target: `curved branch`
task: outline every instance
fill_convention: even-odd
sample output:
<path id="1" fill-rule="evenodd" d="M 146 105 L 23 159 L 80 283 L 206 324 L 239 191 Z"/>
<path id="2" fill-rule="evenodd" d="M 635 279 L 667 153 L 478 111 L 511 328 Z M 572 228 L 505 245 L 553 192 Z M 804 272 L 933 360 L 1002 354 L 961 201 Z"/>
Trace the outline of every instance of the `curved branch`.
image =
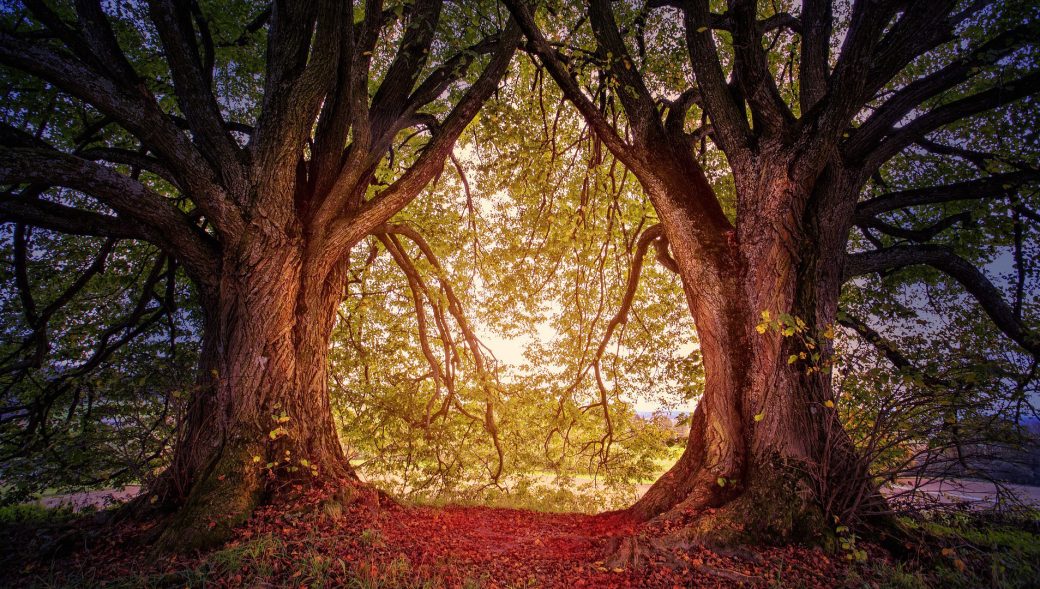
<path id="1" fill-rule="evenodd" d="M 243 192 L 246 182 L 245 173 L 239 157 L 240 149 L 228 131 L 215 97 L 210 88 L 210 73 L 203 63 L 196 40 L 188 3 L 169 0 L 149 0 L 150 13 L 159 35 L 172 78 L 178 103 L 185 114 L 195 142 L 223 177 L 225 185 L 235 192 Z"/>
<path id="2" fill-rule="evenodd" d="M 577 80 L 570 71 L 565 58 L 555 50 L 539 28 L 526 4 L 520 0 L 505 0 L 504 2 L 518 23 L 528 40 L 528 48 L 535 54 L 566 96 L 588 122 L 597 135 L 618 158 L 631 167 L 636 161 L 636 156 L 633 150 L 618 133 L 593 102 L 582 90 Z"/>
<path id="3" fill-rule="evenodd" d="M 128 130 L 159 157 L 177 176 L 201 209 L 220 231 L 238 232 L 242 225 L 241 215 L 217 183 L 214 171 L 191 142 L 162 110 L 149 91 L 142 86 L 129 87 L 110 78 L 71 56 L 44 45 L 30 42 L 4 31 L 0 31 L 0 63 L 11 66 L 52 84 L 63 91 L 91 105 Z"/>
<path id="4" fill-rule="evenodd" d="M 1040 357 L 1040 338 L 1027 326 L 1017 319 L 1012 306 L 1005 301 L 1002 293 L 977 267 L 962 258 L 946 246 L 934 245 L 915 245 L 911 246 L 896 246 L 869 252 L 852 254 L 848 256 L 843 277 L 846 281 L 856 276 L 917 265 L 928 265 L 953 278 L 973 297 L 1001 331 L 1035 357 Z"/>
<path id="5" fill-rule="evenodd" d="M 116 217 L 75 208 L 35 198 L 0 196 L 0 223 L 16 222 L 72 235 L 108 237 L 120 239 L 139 239 L 154 242 L 160 238 L 134 222 Z"/>
<path id="6" fill-rule="evenodd" d="M 980 179 L 930 187 L 893 192 L 869 199 L 857 205 L 854 218 L 857 223 L 865 222 L 879 214 L 903 208 L 963 200 L 970 200 L 1001 197 L 1009 190 L 1040 179 L 1040 171 L 1018 171 L 1008 173 L 996 174 Z"/>
<path id="7" fill-rule="evenodd" d="M 609 0 L 592 0 L 588 11 L 591 25 L 597 41 L 597 57 L 605 62 L 611 77 L 619 82 L 621 86 L 616 93 L 634 130 L 638 131 L 635 135 L 645 142 L 646 135 L 660 127 L 661 123 L 654 101 L 630 55 L 618 29 Z"/>
<path id="8" fill-rule="evenodd" d="M 1035 27 L 1023 25 L 1002 33 L 936 72 L 913 81 L 900 89 L 869 117 L 866 122 L 855 130 L 846 144 L 846 153 L 853 158 L 867 151 L 913 110 L 928 100 L 969 79 L 976 69 L 995 63 L 1019 47 L 1033 40 L 1036 34 Z"/>
<path id="9" fill-rule="evenodd" d="M 323 245 L 321 254 L 314 257 L 329 264 L 367 235 L 374 231 L 396 213 L 405 207 L 443 168 L 445 162 L 457 139 L 495 89 L 504 74 L 520 40 L 520 30 L 512 20 L 508 25 L 500 43 L 489 63 L 481 74 L 439 126 L 438 131 L 425 146 L 421 154 L 403 175 L 387 188 L 354 212 L 344 211 L 345 215 L 334 221 L 328 231 L 328 238 Z"/>
<path id="10" fill-rule="evenodd" d="M 1033 72 L 1015 80 L 937 107 L 892 132 L 871 151 L 861 155 L 865 170 L 870 171 L 877 169 L 907 146 L 943 126 L 968 117 L 1009 104 L 1040 92 L 1040 72 Z"/>
<path id="11" fill-rule="evenodd" d="M 160 195 L 152 191 L 139 182 L 90 161 L 53 150 L 34 148 L 9 148 L 0 146 L 0 184 L 36 183 L 58 185 L 91 195 L 118 212 L 150 228 L 150 237 L 156 238 L 156 244 L 171 256 L 181 261 L 187 271 L 202 285 L 215 286 L 219 256 L 216 243 L 176 207 Z"/>
<path id="12" fill-rule="evenodd" d="M 683 12 L 686 42 L 691 64 L 703 97 L 704 107 L 710 118 L 715 140 L 723 151 L 729 154 L 735 154 L 747 148 L 751 142 L 751 131 L 741 103 L 736 100 L 725 78 L 711 31 L 712 19 L 707 0 L 698 0 L 683 3 Z"/>
<path id="13" fill-rule="evenodd" d="M 790 123 L 794 123 L 794 117 L 781 95 L 773 75 L 769 69 L 767 53 L 762 44 L 762 36 L 764 32 L 756 18 L 758 2 L 746 0 L 729 3 L 729 12 L 733 27 L 734 72 L 738 81 L 741 85 L 753 114 L 757 135 L 759 130 L 771 135 L 777 135 Z"/>
<path id="14" fill-rule="evenodd" d="M 179 179 L 165 166 L 159 160 L 142 153 L 124 149 L 105 147 L 95 147 L 80 151 L 76 154 L 85 159 L 97 161 L 106 161 L 112 163 L 126 165 L 155 174 L 179 190 L 184 191 L 184 188 Z"/>
<path id="15" fill-rule="evenodd" d="M 875 229 L 890 236 L 915 242 L 928 242 L 937 235 L 959 223 L 963 224 L 966 228 L 970 225 L 972 218 L 971 213 L 967 212 L 950 215 L 929 226 L 919 229 L 910 229 L 893 225 L 873 217 L 855 222 L 859 227 Z"/>
<path id="16" fill-rule="evenodd" d="M 919 375 L 924 384 L 931 386 L 949 387 L 952 383 L 946 380 L 931 375 L 916 365 L 888 340 L 860 319 L 843 312 L 839 316 L 837 322 L 841 325 L 854 331 L 864 340 L 869 343 L 876 349 L 898 370 L 902 372 Z"/>

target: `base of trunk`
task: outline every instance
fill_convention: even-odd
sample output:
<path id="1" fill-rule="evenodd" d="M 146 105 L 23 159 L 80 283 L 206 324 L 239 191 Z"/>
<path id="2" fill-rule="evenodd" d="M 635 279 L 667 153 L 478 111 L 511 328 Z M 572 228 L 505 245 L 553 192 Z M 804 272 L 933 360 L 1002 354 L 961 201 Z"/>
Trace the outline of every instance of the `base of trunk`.
<path id="1" fill-rule="evenodd" d="M 344 480 L 357 481 L 357 477 L 345 459 L 333 458 L 320 465 L 320 475 L 306 469 L 271 469 L 261 456 L 265 456 L 267 449 L 263 443 L 236 442 L 227 444 L 194 484 L 186 500 L 172 515 L 159 536 L 156 547 L 161 552 L 188 552 L 216 547 L 230 539 L 236 526 L 243 524 L 260 504 L 299 485 L 311 487 L 328 483 L 337 485 Z"/>
<path id="2" fill-rule="evenodd" d="M 719 507 L 706 509 L 684 527 L 681 533 L 688 539 L 714 545 L 757 544 L 779 545 L 793 543 L 826 545 L 831 543 L 834 533 L 803 475 L 796 466 L 774 460 L 752 467 L 748 472 L 744 488 L 736 490 L 739 494 Z"/>
<path id="3" fill-rule="evenodd" d="M 656 514 L 650 509 L 665 504 L 661 498 L 654 499 L 650 504 L 639 502 L 631 508 L 630 514 L 643 521 L 663 523 L 665 528 L 676 531 L 666 533 L 670 540 L 722 546 L 745 544 L 763 544 L 776 545 L 794 543 L 828 545 L 832 543 L 834 531 L 815 497 L 803 469 L 778 457 L 757 462 L 747 470 L 742 481 L 722 480 L 703 468 L 691 470 L 683 467 L 672 471 L 673 476 L 685 475 L 685 481 L 673 483 L 669 487 L 683 490 L 683 496 L 670 498 L 671 507 Z"/>
<path id="4" fill-rule="evenodd" d="M 226 446 L 212 465 L 193 486 L 187 500 L 172 516 L 158 540 L 156 548 L 165 552 L 186 552 L 211 548 L 228 541 L 234 527 L 245 522 L 262 499 L 264 488 L 262 471 L 251 457 L 262 454 L 263 449 L 259 447 L 251 448 L 248 444 L 239 443 Z"/>

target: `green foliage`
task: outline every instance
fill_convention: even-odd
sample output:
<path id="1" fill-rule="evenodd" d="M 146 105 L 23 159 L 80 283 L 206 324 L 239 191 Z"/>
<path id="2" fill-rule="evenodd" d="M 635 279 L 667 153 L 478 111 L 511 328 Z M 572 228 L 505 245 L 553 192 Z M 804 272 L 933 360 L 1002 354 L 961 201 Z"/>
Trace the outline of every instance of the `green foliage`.
<path id="1" fill-rule="evenodd" d="M 108 249 L 101 239 L 68 236 L 39 230 L 26 232 L 25 279 L 32 303 L 15 288 L 16 266 L 5 266 L 0 272 L 5 295 L 0 296 L 0 380 L 4 412 L 0 417 L 0 476 L 5 484 L 0 493 L 1 502 L 21 501 L 46 488 L 69 490 L 95 487 L 103 483 L 118 486 L 147 480 L 163 464 L 162 453 L 173 431 L 175 416 L 193 393 L 192 376 L 197 356 L 197 319 L 194 308 L 184 303 L 191 295 L 183 275 L 148 246 L 124 241 Z M 8 225 L 0 231 L 0 255 L 10 261 L 14 256 L 14 233 Z M 104 273 L 88 274 L 102 251 L 103 255 Z M 90 278 L 77 291 L 82 276 Z"/>
<path id="2" fill-rule="evenodd" d="M 36 526 L 47 523 L 58 523 L 66 521 L 72 517 L 73 513 L 70 507 L 49 508 L 39 503 L 24 503 L 0 506 L 0 526 L 28 524 Z"/>
<path id="3" fill-rule="evenodd" d="M 331 356 L 332 394 L 344 437 L 362 474 L 404 497 L 440 502 L 446 500 L 538 505 L 537 496 L 560 508 L 619 506 L 633 496 L 635 482 L 655 478 L 667 453 L 665 442 L 675 436 L 674 424 L 642 418 L 632 408 L 637 403 L 687 410 L 700 393 L 702 369 L 679 280 L 648 257 L 630 311 L 597 359 L 596 352 L 611 318 L 621 306 L 636 239 L 657 217 L 629 173 L 604 151 L 558 94 L 525 60 L 514 64 L 509 84 L 486 107 L 437 185 L 393 220 L 414 227 L 428 243 L 436 262 L 403 236 L 399 241 L 418 277 L 412 284 L 382 243 L 374 241 L 360 250 L 334 336 Z M 451 310 L 453 292 L 467 321 L 488 346 L 477 353 L 466 342 L 465 327 Z M 577 479 L 596 483 L 570 497 L 561 490 Z M 532 133 L 531 120 L 541 120 L 541 129 Z M 416 287 L 424 319 L 417 316 Z M 489 406 L 495 422 L 486 423 Z M 447 293 L 441 278 L 453 286 Z"/>
<path id="4" fill-rule="evenodd" d="M 965 512 L 941 512 L 925 518 L 902 518 L 902 524 L 912 531 L 932 540 L 940 546 L 930 566 L 920 571 L 919 576 L 924 578 L 927 586 L 963 588 L 985 586 L 1001 588 L 1033 587 L 1040 573 L 1040 517 L 1035 510 L 1025 510 L 1005 515 Z"/>

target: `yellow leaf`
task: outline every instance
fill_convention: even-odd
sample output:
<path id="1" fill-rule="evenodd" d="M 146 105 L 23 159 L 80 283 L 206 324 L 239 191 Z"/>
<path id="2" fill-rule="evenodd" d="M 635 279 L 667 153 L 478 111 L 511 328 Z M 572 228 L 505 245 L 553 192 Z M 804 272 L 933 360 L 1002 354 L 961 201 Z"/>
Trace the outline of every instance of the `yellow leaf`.
<path id="1" fill-rule="evenodd" d="M 755 422 L 759 422 L 763 420 L 764 418 L 764 413 L 759 413 L 755 415 L 754 416 L 754 420 Z"/>
<path id="2" fill-rule="evenodd" d="M 756 330 L 759 334 L 763 334 L 765 333 L 767 329 L 767 325 L 763 323 L 759 323 L 761 324 L 756 325 Z"/>
<path id="3" fill-rule="evenodd" d="M 791 354 L 787 360 L 787 364 L 792 364 L 798 360 L 799 356 L 797 355 Z"/>
<path id="4" fill-rule="evenodd" d="M 835 406 L 834 402 L 831 400 L 827 400 L 823 403 L 825 407 L 830 408 L 834 408 Z"/>
<path id="5" fill-rule="evenodd" d="M 259 455 L 255 455 L 251 458 L 254 463 L 258 463 L 261 461 L 261 457 Z"/>
<path id="6" fill-rule="evenodd" d="M 704 26 L 702 26 L 695 30 L 697 31 L 695 32 L 702 33 L 708 30 L 708 27 Z"/>

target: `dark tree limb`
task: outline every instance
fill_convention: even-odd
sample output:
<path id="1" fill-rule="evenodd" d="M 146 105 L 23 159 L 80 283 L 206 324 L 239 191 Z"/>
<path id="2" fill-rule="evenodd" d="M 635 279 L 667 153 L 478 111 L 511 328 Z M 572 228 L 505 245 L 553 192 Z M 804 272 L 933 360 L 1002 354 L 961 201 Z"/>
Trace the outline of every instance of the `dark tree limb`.
<path id="1" fill-rule="evenodd" d="M 597 41 L 597 57 L 604 62 L 611 78 L 617 81 L 621 86 L 615 94 L 621 102 L 631 125 L 640 131 L 635 134 L 638 142 L 646 141 L 646 134 L 660 128 L 661 124 L 654 101 L 622 38 L 615 21 L 610 1 L 606 0 L 592 0 L 589 10 L 590 22 Z"/>
<path id="2" fill-rule="evenodd" d="M 149 0 L 150 13 L 159 33 L 166 59 L 169 65 L 178 102 L 185 114 L 195 142 L 214 168 L 221 174 L 224 184 L 234 192 L 244 192 L 246 183 L 245 173 L 239 155 L 240 148 L 228 132 L 215 97 L 210 87 L 211 66 L 203 63 L 196 40 L 191 11 L 188 3 L 169 0 Z"/>
<path id="3" fill-rule="evenodd" d="M 535 22 L 533 16 L 525 3 L 519 0 L 504 0 L 507 6 L 528 40 L 528 48 L 537 55 L 543 66 L 560 87 L 564 94 L 575 106 L 599 137 L 617 157 L 630 167 L 636 163 L 636 154 L 624 139 L 618 134 L 613 125 L 581 88 L 564 57 L 551 45 Z"/>
<path id="4" fill-rule="evenodd" d="M 36 148 L 14 148 L 0 147 L 0 184 L 47 183 L 73 189 L 95 197 L 121 214 L 125 214 L 151 229 L 151 236 L 158 238 L 159 246 L 182 261 L 187 271 L 202 284 L 215 287 L 219 258 L 215 242 L 176 207 L 140 183 L 113 170 L 81 158 L 56 151 Z"/>
<path id="5" fill-rule="evenodd" d="M 390 217 L 409 203 L 441 170 L 456 140 L 494 90 L 505 71 L 520 40 L 520 31 L 514 20 L 507 25 L 499 45 L 485 69 L 439 126 L 438 131 L 425 146 L 421 154 L 404 174 L 383 191 L 355 212 L 347 212 L 333 223 L 329 230 L 329 236 L 321 253 L 314 258 L 329 264 L 338 259 L 356 243 L 380 226 Z"/>
<path id="6" fill-rule="evenodd" d="M 1006 302 L 1002 293 L 977 267 L 960 257 L 949 247 L 938 245 L 900 245 L 869 252 L 850 254 L 847 259 L 844 275 L 846 281 L 856 276 L 920 265 L 930 266 L 953 278 L 973 297 L 1001 331 L 1035 357 L 1040 356 L 1040 340 L 1030 327 L 1018 320 L 1011 305 Z"/>
<path id="7" fill-rule="evenodd" d="M 733 23 L 734 72 L 752 111 L 756 134 L 772 136 L 778 136 L 794 121 L 794 117 L 781 96 L 773 75 L 769 68 L 767 52 L 762 44 L 763 31 L 756 20 L 757 2 L 753 0 L 730 1 L 728 13 Z"/>
<path id="8" fill-rule="evenodd" d="M 138 239 L 153 242 L 160 240 L 160 236 L 149 232 L 135 222 L 130 220 L 75 208 L 35 198 L 0 196 L 0 223 L 17 222 L 72 235 L 108 237 L 120 239 Z"/>
<path id="9" fill-rule="evenodd" d="M 1040 92 L 1040 72 L 1034 72 L 1017 79 L 937 107 L 892 132 L 869 152 L 862 155 L 863 166 L 865 170 L 875 170 L 906 147 L 945 125 L 977 114 L 1003 106 Z"/>
<path id="10" fill-rule="evenodd" d="M 801 31 L 799 93 L 800 106 L 803 113 L 810 112 L 826 93 L 829 75 L 830 40 L 833 25 L 832 4 L 831 0 L 803 0 L 801 16 Z"/>
<path id="11" fill-rule="evenodd" d="M 869 119 L 852 133 L 845 146 L 845 153 L 854 158 L 869 150 L 914 109 L 931 99 L 969 79 L 977 69 L 995 63 L 1026 43 L 1035 39 L 1037 32 L 1034 27 L 1023 25 L 1001 33 L 933 74 L 917 79 L 901 88 L 871 115 Z"/>
<path id="12" fill-rule="evenodd" d="M 964 200 L 995 198 L 1005 195 L 1008 190 L 1012 190 L 1030 182 L 1040 181 L 1040 171 L 1019 171 L 992 175 L 980 179 L 930 187 L 893 192 L 872 198 L 857 204 L 854 220 L 857 223 L 863 223 L 880 214 L 904 208 Z"/>
<path id="13" fill-rule="evenodd" d="M 155 153 L 188 190 L 198 206 L 219 230 L 233 232 L 240 230 L 242 222 L 241 215 L 216 181 L 215 173 L 196 148 L 159 107 L 154 98 L 143 86 L 127 87 L 69 55 L 41 44 L 26 41 L 9 33 L 0 31 L 0 62 L 41 78 L 73 96 L 90 104 L 131 132 Z"/>
<path id="14" fill-rule="evenodd" d="M 694 73 L 703 98 L 703 104 L 711 122 L 715 141 L 723 151 L 736 155 L 746 151 L 751 145 L 751 132 L 742 101 L 736 100 L 725 77 L 711 31 L 711 16 L 707 0 L 693 0 L 683 4 L 683 13 L 687 48 Z"/>
<path id="15" fill-rule="evenodd" d="M 926 227 L 918 229 L 910 229 L 893 225 L 875 218 L 864 219 L 856 224 L 863 228 L 871 228 L 893 237 L 920 243 L 929 241 L 939 234 L 959 223 L 967 227 L 971 223 L 972 217 L 970 212 L 964 212 L 950 215 Z"/>

